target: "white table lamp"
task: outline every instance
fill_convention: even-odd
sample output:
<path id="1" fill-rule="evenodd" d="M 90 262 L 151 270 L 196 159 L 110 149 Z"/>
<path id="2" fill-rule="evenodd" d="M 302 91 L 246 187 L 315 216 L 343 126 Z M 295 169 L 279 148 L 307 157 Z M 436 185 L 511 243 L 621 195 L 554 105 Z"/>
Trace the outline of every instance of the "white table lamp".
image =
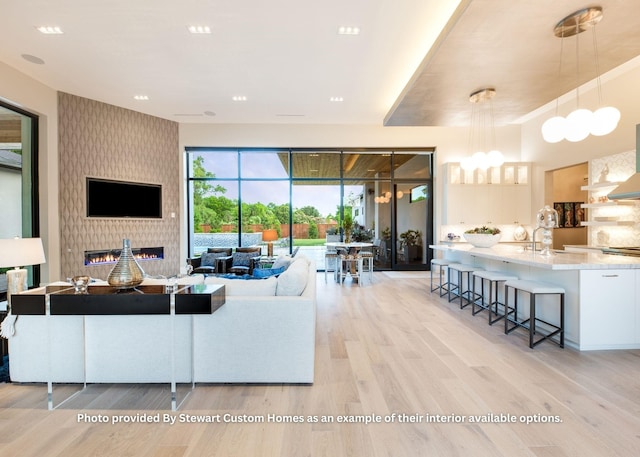
<path id="1" fill-rule="evenodd" d="M 41 264 L 46 262 L 42 242 L 40 238 L 15 238 L 11 239 L 0 239 L 0 268 L 15 267 L 15 269 L 7 271 L 7 299 L 10 307 L 11 299 L 11 295 L 21 292 L 28 289 L 27 278 L 27 270 L 21 267 L 32 265 Z"/>

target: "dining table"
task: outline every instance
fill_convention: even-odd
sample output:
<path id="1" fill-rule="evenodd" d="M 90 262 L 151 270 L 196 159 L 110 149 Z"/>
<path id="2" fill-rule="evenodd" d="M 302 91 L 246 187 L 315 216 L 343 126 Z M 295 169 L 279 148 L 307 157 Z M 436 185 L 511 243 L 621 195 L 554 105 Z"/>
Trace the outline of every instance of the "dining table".
<path id="1" fill-rule="evenodd" d="M 370 242 L 327 242 L 326 245 L 327 249 L 333 248 L 339 253 L 343 253 L 350 256 L 354 256 L 358 254 L 362 249 L 367 248 L 373 248 L 374 244 Z M 351 272 L 352 276 L 359 277 L 359 273 L 356 268 L 356 263 L 350 262 Z"/>
<path id="2" fill-rule="evenodd" d="M 338 251 L 342 250 L 347 252 L 349 254 L 356 254 L 360 252 L 364 248 L 371 248 L 375 245 L 370 242 L 327 242 L 326 245 L 327 248 L 332 248 Z"/>

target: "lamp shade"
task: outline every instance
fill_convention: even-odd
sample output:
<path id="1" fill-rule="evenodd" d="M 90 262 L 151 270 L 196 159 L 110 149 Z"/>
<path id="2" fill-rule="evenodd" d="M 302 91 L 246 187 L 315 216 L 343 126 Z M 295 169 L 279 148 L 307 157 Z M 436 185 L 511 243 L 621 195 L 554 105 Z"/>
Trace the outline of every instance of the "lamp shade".
<path id="1" fill-rule="evenodd" d="M 278 235 L 276 230 L 274 229 L 264 229 L 262 233 L 262 240 L 268 242 L 270 242 L 278 240 Z"/>
<path id="2" fill-rule="evenodd" d="M 550 143 L 557 143 L 563 140 L 565 136 L 566 120 L 563 116 L 554 116 L 545 122 L 542 127 L 542 133 L 544 140 Z"/>
<path id="3" fill-rule="evenodd" d="M 602 136 L 611 133 L 617 126 L 620 119 L 620 111 L 614 107 L 602 107 L 594 112 L 593 124 L 591 130 L 591 134 L 595 136 Z"/>
<path id="4" fill-rule="evenodd" d="M 584 140 L 590 133 L 593 123 L 593 114 L 590 110 L 582 108 L 575 110 L 568 115 L 566 119 L 566 127 L 565 138 L 571 142 L 576 142 Z"/>
<path id="5" fill-rule="evenodd" d="M 14 238 L 12 239 L 0 239 L 0 268 L 17 267 L 32 265 L 41 264 L 46 262 L 42 242 L 40 238 Z"/>

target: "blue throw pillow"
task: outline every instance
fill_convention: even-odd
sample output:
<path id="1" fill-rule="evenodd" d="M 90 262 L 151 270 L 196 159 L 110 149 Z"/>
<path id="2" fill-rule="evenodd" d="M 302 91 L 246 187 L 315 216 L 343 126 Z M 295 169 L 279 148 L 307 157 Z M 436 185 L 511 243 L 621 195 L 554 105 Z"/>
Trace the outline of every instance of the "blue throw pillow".
<path id="1" fill-rule="evenodd" d="M 217 258 L 226 257 L 226 253 L 203 253 L 201 256 L 201 266 L 205 266 L 214 267 L 216 266 L 216 260 Z"/>
<path id="2" fill-rule="evenodd" d="M 239 253 L 235 252 L 233 256 L 232 266 L 237 267 L 235 266 L 240 266 L 251 267 L 251 259 L 258 256 L 260 256 L 255 253 L 245 253 L 241 252 Z"/>
<path id="3" fill-rule="evenodd" d="M 281 268 L 270 268 L 260 269 L 258 268 L 253 270 L 253 276 L 257 278 L 266 278 L 272 276 L 277 275 L 283 272 L 284 272 L 285 268 L 283 267 L 279 267 Z"/>

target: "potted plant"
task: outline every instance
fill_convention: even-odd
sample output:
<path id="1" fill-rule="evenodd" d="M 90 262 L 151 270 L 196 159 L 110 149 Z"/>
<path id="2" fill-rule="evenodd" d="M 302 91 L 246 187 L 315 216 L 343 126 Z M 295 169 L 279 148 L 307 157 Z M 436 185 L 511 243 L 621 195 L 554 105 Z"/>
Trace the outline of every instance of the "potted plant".
<path id="1" fill-rule="evenodd" d="M 368 230 L 364 227 L 356 223 L 353 228 L 351 233 L 351 237 L 352 241 L 359 242 L 371 242 L 373 238 L 373 234 L 372 230 Z"/>
<path id="2" fill-rule="evenodd" d="M 418 261 L 422 261 L 422 235 L 421 231 L 409 229 L 399 235 L 400 243 L 400 247 L 404 252 L 404 256 L 405 262 Z"/>
<path id="3" fill-rule="evenodd" d="M 336 227 L 330 227 L 326 232 L 326 242 L 339 242 L 340 240 L 340 232 L 338 228 Z"/>
<path id="4" fill-rule="evenodd" d="M 500 229 L 493 227 L 481 226 L 465 231 L 463 235 L 466 241 L 473 245 L 475 247 L 490 247 L 498 243 L 502 235 Z"/>
<path id="5" fill-rule="evenodd" d="M 342 227 L 344 231 L 344 237 L 345 237 L 344 241 L 347 243 L 351 242 L 351 234 L 353 227 L 353 219 L 351 215 L 352 214 L 345 214 L 344 218 L 342 222 Z"/>

